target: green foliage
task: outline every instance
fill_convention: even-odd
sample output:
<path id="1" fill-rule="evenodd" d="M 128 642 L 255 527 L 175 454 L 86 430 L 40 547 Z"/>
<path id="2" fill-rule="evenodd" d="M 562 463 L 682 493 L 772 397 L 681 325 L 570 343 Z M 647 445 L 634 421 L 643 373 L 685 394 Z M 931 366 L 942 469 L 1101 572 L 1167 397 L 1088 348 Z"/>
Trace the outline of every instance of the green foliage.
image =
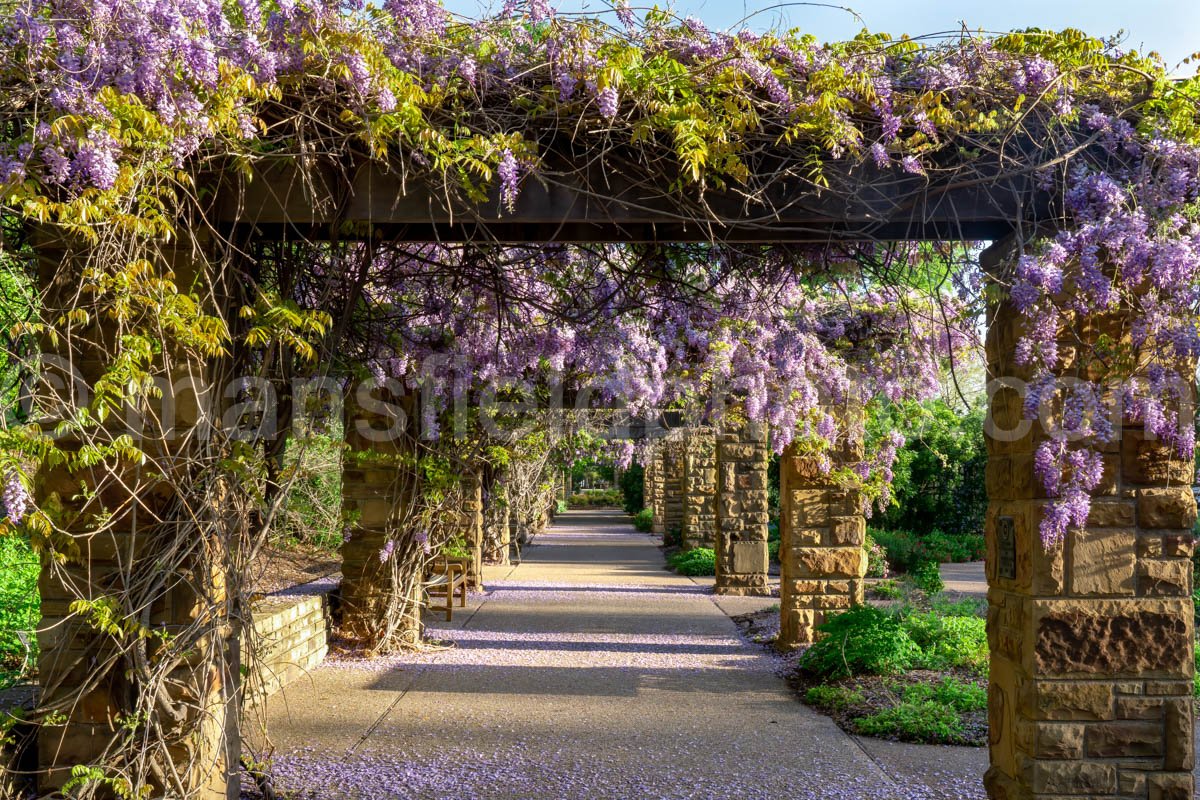
<path id="1" fill-rule="evenodd" d="M 569 506 L 567 502 L 561 499 L 557 499 L 555 506 L 556 513 L 561 514 L 566 512 L 569 510 Z"/>
<path id="2" fill-rule="evenodd" d="M 641 532 L 648 533 L 652 531 L 653 525 L 653 513 L 651 509 L 644 508 L 633 515 L 633 522 L 636 529 Z"/>
<path id="3" fill-rule="evenodd" d="M 810 673 L 827 678 L 837 678 L 859 673 L 878 674 L 893 674 L 911 668 L 921 657 L 921 650 L 894 616 L 872 606 L 860 606 L 829 619 L 816 628 L 823 636 L 803 654 L 799 661 L 800 667 Z"/>
<path id="4" fill-rule="evenodd" d="M 40 601 L 37 584 L 40 566 L 26 539 L 16 535 L 2 535 L 0 539 L 0 688 L 4 688 L 22 676 L 33 663 L 36 653 L 36 639 L 33 635 L 40 618 Z M 17 632 L 24 632 L 33 652 L 28 652 Z"/>
<path id="5" fill-rule="evenodd" d="M 879 598 L 886 600 L 899 600 L 904 596 L 904 592 L 898 581 L 894 579 L 889 579 L 876 582 L 869 587 L 869 591 Z"/>
<path id="6" fill-rule="evenodd" d="M 289 444 L 286 460 L 287 465 L 281 477 L 289 486 L 284 518 L 286 535 L 291 540 L 315 545 L 331 551 L 339 550 L 342 538 L 341 445 L 331 437 L 315 435 Z"/>
<path id="7" fill-rule="evenodd" d="M 664 546 L 671 547 L 680 545 L 682 541 L 682 530 L 678 527 L 674 527 L 665 530 L 663 537 L 664 542 Z"/>
<path id="8" fill-rule="evenodd" d="M 715 574 L 715 552 L 710 548 L 700 547 L 676 553 L 669 557 L 668 564 L 681 575 L 694 576 L 709 576 Z"/>
<path id="9" fill-rule="evenodd" d="M 984 409 L 979 406 L 963 412 L 939 399 L 923 403 L 908 402 L 896 404 L 886 403 L 872 406 L 867 423 L 868 441 L 881 439 L 896 429 L 906 436 L 906 445 L 899 450 L 893 469 L 893 504 L 883 511 L 881 527 L 917 531 L 941 530 L 956 540 L 967 535 L 981 535 L 987 502 L 984 473 L 987 459 L 983 431 Z"/>
<path id="10" fill-rule="evenodd" d="M 888 573 L 888 567 L 886 559 L 886 551 L 872 537 L 869 532 L 865 539 L 864 545 L 867 555 L 867 568 L 866 577 L 877 578 L 884 578 Z"/>
<path id="11" fill-rule="evenodd" d="M 865 695 L 860 691 L 846 687 L 823 684 L 808 689 L 805 694 L 805 702 L 817 707 L 835 710 L 839 710 L 865 702 Z"/>
<path id="12" fill-rule="evenodd" d="M 620 489 L 609 489 L 603 490 L 602 489 L 587 490 L 571 495 L 567 502 L 570 508 L 621 508 L 624 502 Z"/>
<path id="13" fill-rule="evenodd" d="M 448 540 L 441 548 L 441 555 L 453 558 L 472 558 L 473 554 L 466 541 L 463 533 L 457 533 Z"/>
<path id="14" fill-rule="evenodd" d="M 11 425 L 19 421 L 19 408 L 16 401 L 20 375 L 12 357 L 24 355 L 33 344 L 29 337 L 14 332 L 14 326 L 29 320 L 33 312 L 34 301 L 31 288 L 32 283 L 18 261 L 5 251 L 0 250 L 0 408 L 2 412 L 0 423 Z"/>
<path id="15" fill-rule="evenodd" d="M 989 655 L 985 620 L 977 616 L 944 616 L 935 612 L 906 614 L 902 620 L 903 627 L 910 637 L 922 649 L 917 665 L 929 669 L 939 670 L 955 668 L 966 668 L 983 671 L 988 665 Z"/>
<path id="16" fill-rule="evenodd" d="M 872 540 L 884 549 L 887 563 L 895 570 L 901 572 L 910 572 L 926 561 L 934 561 L 940 563 L 959 563 L 982 559 L 985 553 L 984 537 L 980 534 L 948 535 L 936 529 L 922 536 L 908 530 L 871 528 L 868 533 Z"/>
<path id="17" fill-rule="evenodd" d="M 910 578 L 913 584 L 931 598 L 944 590 L 944 582 L 941 577 L 938 563 L 934 561 L 927 561 L 917 566 L 910 574 Z"/>
<path id="18" fill-rule="evenodd" d="M 987 710 L 987 690 L 985 686 L 975 682 L 962 681 L 953 677 L 947 677 L 935 684 L 921 683 L 911 684 L 903 689 L 903 702 L 914 703 L 932 701 L 948 706 L 961 713 Z"/>
<path id="19" fill-rule="evenodd" d="M 928 700 L 917 702 L 903 701 L 895 707 L 855 720 L 857 731 L 865 735 L 893 738 L 918 742 L 955 742 L 963 735 L 963 725 L 957 712 L 951 707 L 937 701 Z"/>
<path id="20" fill-rule="evenodd" d="M 644 508 L 644 468 L 639 463 L 630 465 L 621 475 L 619 484 L 623 499 L 623 506 L 626 513 L 635 514 Z"/>

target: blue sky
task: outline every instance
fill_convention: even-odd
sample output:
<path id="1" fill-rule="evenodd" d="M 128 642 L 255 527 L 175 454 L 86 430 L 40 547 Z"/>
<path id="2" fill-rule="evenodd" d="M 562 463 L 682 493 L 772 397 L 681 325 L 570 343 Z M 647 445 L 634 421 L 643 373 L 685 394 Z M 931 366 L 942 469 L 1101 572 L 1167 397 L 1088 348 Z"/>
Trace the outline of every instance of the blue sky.
<path id="1" fill-rule="evenodd" d="M 1057 0 L 991 0 L 987 2 L 932 0 L 858 0 L 845 6 L 810 3 L 774 3 L 763 0 L 675 0 L 676 12 L 697 16 L 713 28 L 726 28 L 758 10 L 749 23 L 756 28 L 765 28 L 776 22 L 805 29 L 824 41 L 850 38 L 862 26 L 846 8 L 852 8 L 872 30 L 919 35 L 959 29 L 964 21 L 971 29 L 1002 30 L 1035 26 L 1056 29 L 1076 27 L 1096 36 L 1110 36 L 1124 29 L 1127 47 L 1160 52 L 1170 68 L 1200 48 L 1200 0 L 1100 0 L 1064 2 Z M 462 15 L 477 16 L 481 8 L 499 8 L 504 0 L 443 0 L 447 8 Z M 552 4 L 564 11 L 595 10 L 607 7 L 597 0 L 561 0 Z M 632 5 L 651 7 L 655 0 L 633 0 Z M 1181 74 L 1195 72 L 1196 64 L 1176 70 Z"/>

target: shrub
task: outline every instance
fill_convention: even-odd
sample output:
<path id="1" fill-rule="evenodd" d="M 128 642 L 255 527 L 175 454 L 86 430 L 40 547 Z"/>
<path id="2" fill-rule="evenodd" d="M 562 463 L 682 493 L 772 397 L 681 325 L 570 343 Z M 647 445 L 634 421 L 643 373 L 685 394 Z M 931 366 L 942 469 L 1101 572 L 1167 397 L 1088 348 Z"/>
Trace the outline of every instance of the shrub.
<path id="1" fill-rule="evenodd" d="M 569 510 L 569 506 L 567 502 L 561 499 L 556 501 L 556 513 L 561 514 L 566 512 Z"/>
<path id="2" fill-rule="evenodd" d="M 652 531 L 653 525 L 653 513 L 651 509 L 644 508 L 636 513 L 633 517 L 633 523 L 635 528 L 641 532 L 648 533 Z"/>
<path id="3" fill-rule="evenodd" d="M 865 697 L 861 691 L 850 689 L 846 687 L 826 685 L 820 685 L 809 688 L 805 694 L 805 702 L 816 707 L 831 709 L 843 709 L 853 705 L 865 703 Z"/>
<path id="4" fill-rule="evenodd" d="M 619 489 L 594 489 L 581 492 L 571 495 L 568 499 L 568 506 L 575 508 L 618 508 L 623 507 L 623 497 Z"/>
<path id="5" fill-rule="evenodd" d="M 780 541 L 776 540 L 772 541 L 768 540 L 767 546 L 769 562 L 774 563 L 779 563 L 779 557 Z"/>
<path id="6" fill-rule="evenodd" d="M 869 586 L 868 591 L 876 597 L 880 599 L 889 600 L 897 600 L 902 598 L 904 593 L 902 588 L 896 579 L 886 579 L 878 582 Z"/>
<path id="7" fill-rule="evenodd" d="M 31 659 L 36 656 L 36 638 L 30 635 L 37 627 L 40 616 L 40 602 L 37 584 L 40 568 L 39 562 L 25 539 L 17 535 L 0 536 L 0 690 L 22 676 L 25 667 L 30 666 Z M 17 632 L 25 632 L 34 651 L 28 653 Z"/>
<path id="8" fill-rule="evenodd" d="M 867 553 L 867 568 L 866 577 L 879 578 L 888 577 L 888 568 L 885 551 L 873 538 L 869 532 L 865 539 L 864 547 Z"/>
<path id="9" fill-rule="evenodd" d="M 675 527 L 666 530 L 663 535 L 664 541 L 664 546 L 670 547 L 680 545 L 682 541 L 682 532 L 680 528 Z"/>
<path id="10" fill-rule="evenodd" d="M 954 742 L 963 735 L 963 724 L 954 708 L 932 700 L 917 702 L 903 701 L 893 708 L 855 720 L 855 726 L 860 733 L 873 736 L 893 737 L 904 740 L 922 742 Z"/>
<path id="11" fill-rule="evenodd" d="M 919 565 L 911 572 L 910 577 L 914 585 L 928 596 L 933 597 L 944 590 L 944 583 L 941 577 L 938 563 L 934 561 L 926 561 Z"/>
<path id="12" fill-rule="evenodd" d="M 715 552 L 710 548 L 700 547 L 674 554 L 668 559 L 668 563 L 681 575 L 692 576 L 706 576 L 715 574 Z"/>
<path id="13" fill-rule="evenodd" d="M 954 536 L 947 535 L 940 530 L 935 529 L 921 539 L 929 557 L 940 563 L 959 563 L 982 559 L 986 552 L 983 535 L 979 534 L 961 534 Z"/>
<path id="14" fill-rule="evenodd" d="M 923 542 L 912 532 L 904 530 L 892 530 L 870 529 L 869 534 L 876 543 L 884 549 L 887 562 L 894 571 L 907 572 L 917 565 L 929 558 L 928 551 Z"/>
<path id="15" fill-rule="evenodd" d="M 642 465 L 634 463 L 630 465 L 621 475 L 619 483 L 622 496 L 622 505 L 627 514 L 635 514 L 644 508 L 644 469 Z"/>
<path id="16" fill-rule="evenodd" d="M 871 606 L 860 606 L 829 619 L 816 629 L 824 635 L 802 655 L 799 661 L 800 667 L 808 672 L 829 678 L 837 678 L 859 673 L 892 674 L 910 668 L 923 654 L 895 617 Z"/>
<path id="17" fill-rule="evenodd" d="M 989 655 L 985 619 L 972 616 L 941 616 L 935 612 L 927 613 L 913 613 L 903 617 L 902 624 L 907 634 L 920 648 L 922 654 L 918 662 L 921 667 L 938 670 L 954 668 L 983 669 L 988 665 Z"/>
<path id="18" fill-rule="evenodd" d="M 892 467 L 894 504 L 883 511 L 882 520 L 886 527 L 922 531 L 940 528 L 953 538 L 982 532 L 987 503 L 985 474 L 987 455 L 983 431 L 984 411 L 982 405 L 964 412 L 940 399 L 923 403 L 907 402 L 874 406 L 867 421 L 868 441 L 878 440 L 894 431 L 902 431 L 907 440 Z"/>

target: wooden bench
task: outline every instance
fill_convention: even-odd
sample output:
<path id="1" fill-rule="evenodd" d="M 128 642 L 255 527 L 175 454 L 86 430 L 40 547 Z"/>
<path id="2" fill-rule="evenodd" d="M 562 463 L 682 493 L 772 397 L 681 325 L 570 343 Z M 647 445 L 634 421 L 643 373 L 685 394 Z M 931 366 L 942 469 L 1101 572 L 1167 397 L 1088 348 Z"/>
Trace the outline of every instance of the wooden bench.
<path id="1" fill-rule="evenodd" d="M 461 560 L 447 557 L 442 557 L 436 560 L 423 584 L 424 591 L 432 600 L 433 596 L 445 597 L 444 608 L 447 622 L 452 621 L 454 595 L 456 590 L 460 593 L 460 606 L 465 607 L 467 599 L 468 586 L 467 567 Z"/>

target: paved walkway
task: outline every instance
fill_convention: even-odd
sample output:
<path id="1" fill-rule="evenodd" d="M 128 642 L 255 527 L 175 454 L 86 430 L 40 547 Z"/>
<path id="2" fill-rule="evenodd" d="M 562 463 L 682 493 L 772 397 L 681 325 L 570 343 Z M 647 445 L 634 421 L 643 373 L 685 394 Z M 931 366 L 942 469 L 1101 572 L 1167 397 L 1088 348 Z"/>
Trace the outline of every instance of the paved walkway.
<path id="1" fill-rule="evenodd" d="M 279 786 L 305 798 L 436 798 L 516 800 L 630 800 L 643 798 L 868 800 L 983 797 L 978 781 L 987 760 L 984 750 L 895 746 L 855 739 L 798 701 L 775 672 L 777 661 L 761 649 L 745 643 L 705 586 L 664 570 L 662 556 L 653 539 L 637 533 L 616 513 L 572 512 L 526 550 L 523 565 L 487 575 L 487 592 L 431 633 L 457 641 L 455 649 L 359 662 L 331 661 L 269 702 Z"/>

